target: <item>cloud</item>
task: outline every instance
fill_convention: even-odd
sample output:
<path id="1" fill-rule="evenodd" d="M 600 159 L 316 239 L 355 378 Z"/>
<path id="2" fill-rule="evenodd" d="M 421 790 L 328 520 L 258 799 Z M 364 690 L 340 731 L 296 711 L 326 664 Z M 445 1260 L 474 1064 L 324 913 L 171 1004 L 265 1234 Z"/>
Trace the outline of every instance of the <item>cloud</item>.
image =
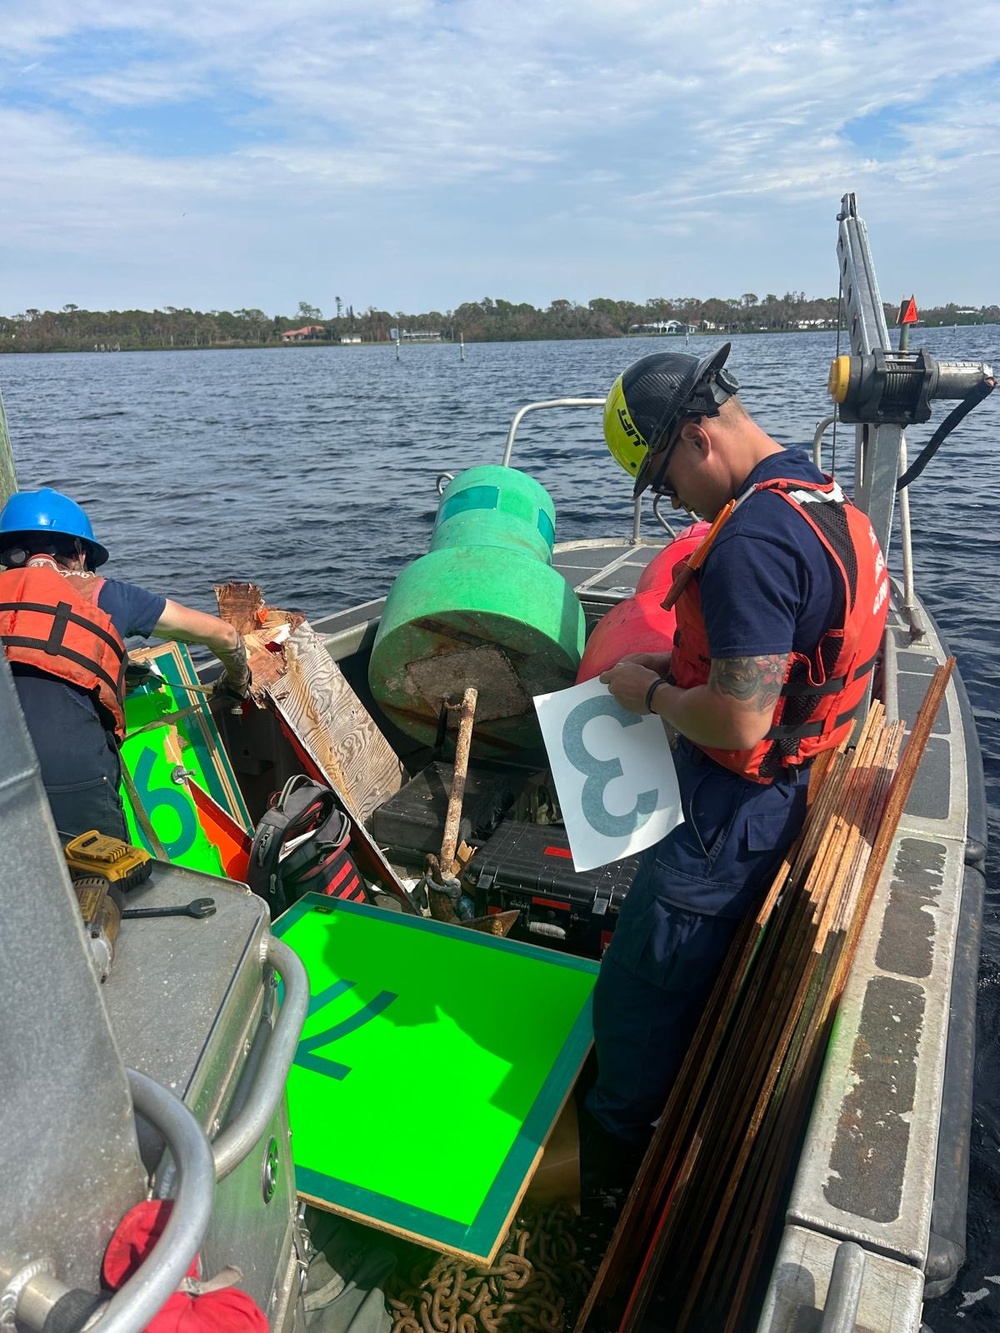
<path id="1" fill-rule="evenodd" d="M 349 247 L 352 275 L 376 305 L 405 290 L 419 306 L 444 308 L 476 295 L 458 281 L 543 305 L 558 291 L 584 301 L 597 292 L 639 296 L 728 282 L 739 290 L 764 285 L 829 290 L 828 233 L 802 234 L 805 225 L 827 226 L 843 189 L 858 188 L 867 218 L 893 228 L 897 254 L 935 284 L 933 299 L 996 300 L 996 259 L 972 277 L 960 257 L 989 242 L 987 213 L 998 205 L 996 82 L 1000 55 L 992 4 L 965 0 L 961 23 L 944 23 L 931 3 L 702 0 L 674 13 L 653 0 L 450 0 L 297 0 L 123 5 L 116 0 L 8 2 L 0 74 L 0 187 L 14 215 L 3 239 L 12 300 L 34 305 L 64 301 L 69 256 L 98 268 L 103 282 L 123 264 L 118 303 L 141 304 L 170 268 L 180 304 L 287 306 L 286 290 L 307 291 L 313 255 Z M 424 255 L 426 282 L 404 268 L 415 250 Z M 51 249 L 51 271 L 21 259 Z M 176 217 L 198 241 L 177 246 Z M 546 246 L 542 255 L 517 250 L 529 238 Z"/>

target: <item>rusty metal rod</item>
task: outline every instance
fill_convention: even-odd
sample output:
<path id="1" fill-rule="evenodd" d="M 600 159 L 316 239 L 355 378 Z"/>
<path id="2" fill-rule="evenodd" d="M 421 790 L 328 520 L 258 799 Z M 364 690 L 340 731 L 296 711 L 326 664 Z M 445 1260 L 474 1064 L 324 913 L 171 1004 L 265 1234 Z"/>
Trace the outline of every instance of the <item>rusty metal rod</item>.
<path id="1" fill-rule="evenodd" d="M 457 873 L 456 853 L 468 767 L 473 724 L 478 695 L 476 687 L 468 687 L 463 695 L 456 747 L 454 770 L 441 849 L 440 862 L 442 873 L 453 876 Z"/>

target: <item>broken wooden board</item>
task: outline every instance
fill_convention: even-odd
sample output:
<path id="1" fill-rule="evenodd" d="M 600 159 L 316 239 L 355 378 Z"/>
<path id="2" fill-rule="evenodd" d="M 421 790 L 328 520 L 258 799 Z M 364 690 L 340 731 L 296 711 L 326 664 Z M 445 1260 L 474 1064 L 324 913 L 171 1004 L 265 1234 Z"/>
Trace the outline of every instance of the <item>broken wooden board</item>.
<path id="1" fill-rule="evenodd" d="M 321 636 L 304 620 L 283 643 L 287 670 L 267 691 L 276 709 L 294 729 L 301 742 L 345 800 L 357 822 L 368 820 L 373 810 L 400 789 L 405 772 L 397 756 L 327 650 Z"/>
<path id="2" fill-rule="evenodd" d="M 255 699 L 269 701 L 323 777 L 333 787 L 358 825 L 367 821 L 373 810 L 400 789 L 405 772 L 393 749 L 325 647 L 323 639 L 301 615 L 266 606 L 258 584 L 232 583 L 215 587 L 221 616 L 242 632 L 247 648 Z"/>

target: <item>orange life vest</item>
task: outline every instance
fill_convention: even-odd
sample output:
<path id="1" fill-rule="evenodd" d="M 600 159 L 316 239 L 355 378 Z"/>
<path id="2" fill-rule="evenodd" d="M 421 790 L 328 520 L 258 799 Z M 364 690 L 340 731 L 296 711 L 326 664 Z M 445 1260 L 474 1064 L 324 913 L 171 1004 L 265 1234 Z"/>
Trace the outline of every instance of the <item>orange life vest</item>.
<path id="1" fill-rule="evenodd" d="M 104 579 L 61 573 L 48 563 L 0 572 L 0 637 L 8 660 L 40 671 L 88 691 L 110 716 L 118 739 L 124 738 L 124 678 L 127 655 L 125 646 L 109 615 L 96 604 Z"/>
<path id="2" fill-rule="evenodd" d="M 783 685 L 767 735 L 750 750 L 726 750 L 701 747 L 717 763 L 751 780 L 768 784 L 785 768 L 797 767 L 848 738 L 880 651 L 888 611 L 889 585 L 884 559 L 867 516 L 848 501 L 838 485 L 828 477 L 823 484 L 777 477 L 754 486 L 737 503 L 752 502 L 755 493 L 769 491 L 781 497 L 811 526 L 828 554 L 844 587 L 844 621 L 827 629 L 812 656 L 790 653 Z M 670 673 L 677 686 L 687 688 L 708 683 L 710 654 L 696 577 L 690 580 L 676 603 L 677 621 Z"/>

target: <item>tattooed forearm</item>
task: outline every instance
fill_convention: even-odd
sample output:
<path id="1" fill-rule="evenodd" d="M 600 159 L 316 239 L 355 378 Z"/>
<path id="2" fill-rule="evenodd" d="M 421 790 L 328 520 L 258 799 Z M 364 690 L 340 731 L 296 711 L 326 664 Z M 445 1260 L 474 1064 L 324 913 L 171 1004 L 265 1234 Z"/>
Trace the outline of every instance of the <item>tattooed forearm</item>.
<path id="1" fill-rule="evenodd" d="M 767 655 L 769 656 L 719 659 L 712 659 L 708 685 L 720 693 L 729 695 L 741 701 L 753 702 L 760 712 L 772 711 L 777 702 L 784 679 L 788 659 L 788 655 Z"/>

